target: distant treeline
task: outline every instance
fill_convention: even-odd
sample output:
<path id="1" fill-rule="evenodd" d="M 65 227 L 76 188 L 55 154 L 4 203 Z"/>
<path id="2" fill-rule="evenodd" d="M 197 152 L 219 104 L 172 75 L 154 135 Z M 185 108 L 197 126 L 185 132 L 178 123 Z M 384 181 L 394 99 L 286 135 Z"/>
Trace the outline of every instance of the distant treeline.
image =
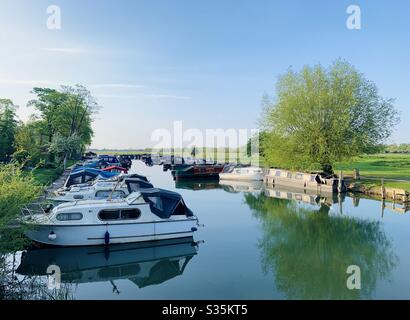
<path id="1" fill-rule="evenodd" d="M 408 143 L 404 143 L 400 144 L 394 144 L 386 146 L 385 151 L 387 153 L 410 153 L 410 144 Z"/>

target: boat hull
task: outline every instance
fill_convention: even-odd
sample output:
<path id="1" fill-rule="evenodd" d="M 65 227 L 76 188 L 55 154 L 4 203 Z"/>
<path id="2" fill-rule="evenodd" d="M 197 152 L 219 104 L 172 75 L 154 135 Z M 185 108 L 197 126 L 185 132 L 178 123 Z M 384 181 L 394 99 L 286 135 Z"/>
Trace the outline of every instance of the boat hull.
<path id="1" fill-rule="evenodd" d="M 177 220 L 146 223 L 129 223 L 107 224 L 83 225 L 36 225 L 33 229 L 26 231 L 26 236 L 38 243 L 55 246 L 81 246 L 106 245 L 106 231 L 109 235 L 108 244 L 120 244 L 172 239 L 188 237 L 192 237 L 197 228 L 197 219 L 185 219 L 183 220 Z M 50 239 L 50 233 L 55 234 L 55 239 Z"/>

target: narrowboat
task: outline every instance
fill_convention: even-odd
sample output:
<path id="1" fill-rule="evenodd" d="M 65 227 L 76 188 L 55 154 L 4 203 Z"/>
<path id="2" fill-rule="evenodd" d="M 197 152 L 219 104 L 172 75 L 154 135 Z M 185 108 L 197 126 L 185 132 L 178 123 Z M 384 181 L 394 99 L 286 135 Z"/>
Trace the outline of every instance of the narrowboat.
<path id="1" fill-rule="evenodd" d="M 325 176 L 320 173 L 313 173 L 293 172 L 288 170 L 278 169 L 269 169 L 264 177 L 264 181 L 267 185 L 272 186 L 282 186 L 299 188 L 307 190 L 313 190 L 317 192 L 327 192 L 331 193 L 336 192 L 346 192 L 346 186 L 343 177 L 340 181 L 336 175 L 329 176 Z"/>

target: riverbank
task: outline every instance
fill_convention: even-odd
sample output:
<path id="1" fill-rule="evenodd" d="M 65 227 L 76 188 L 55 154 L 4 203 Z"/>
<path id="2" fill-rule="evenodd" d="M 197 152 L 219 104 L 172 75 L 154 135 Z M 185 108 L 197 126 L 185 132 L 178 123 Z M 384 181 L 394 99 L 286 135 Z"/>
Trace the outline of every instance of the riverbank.
<path id="1" fill-rule="evenodd" d="M 63 166 L 59 166 L 55 168 L 37 168 L 31 171 L 34 179 L 35 183 L 41 186 L 47 186 L 51 185 L 54 181 L 60 178 L 64 172 L 64 170 Z M 68 160 L 67 163 L 66 167 L 69 168 L 77 162 L 76 160 Z M 30 171 L 26 171 L 26 172 L 30 172 Z"/>

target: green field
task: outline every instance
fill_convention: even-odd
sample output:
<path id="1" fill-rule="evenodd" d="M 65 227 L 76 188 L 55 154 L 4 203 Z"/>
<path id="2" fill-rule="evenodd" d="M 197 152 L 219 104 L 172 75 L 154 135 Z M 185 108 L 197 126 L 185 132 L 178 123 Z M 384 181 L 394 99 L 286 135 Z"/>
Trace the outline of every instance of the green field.
<path id="1" fill-rule="evenodd" d="M 382 178 L 386 179 L 385 183 L 386 187 L 399 188 L 410 191 L 410 154 L 378 154 L 376 155 L 370 155 L 358 157 L 358 158 L 351 162 L 338 163 L 335 167 L 335 171 L 342 170 L 347 175 L 352 175 L 355 168 L 359 169 L 360 174 L 363 179 L 363 183 L 369 186 L 380 186 Z M 402 181 L 391 181 L 388 179 L 400 180 Z"/>

